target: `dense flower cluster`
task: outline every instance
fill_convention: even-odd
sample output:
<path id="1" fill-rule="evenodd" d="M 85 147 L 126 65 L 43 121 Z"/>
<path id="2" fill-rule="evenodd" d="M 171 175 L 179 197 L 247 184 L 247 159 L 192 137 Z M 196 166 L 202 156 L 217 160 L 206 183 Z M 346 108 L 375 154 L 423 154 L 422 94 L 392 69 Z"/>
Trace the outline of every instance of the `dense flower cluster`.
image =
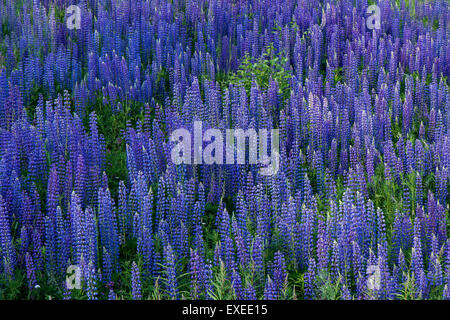
<path id="1" fill-rule="evenodd" d="M 450 298 L 449 188 L 450 184 L 450 6 L 446 0 L 420 1 L 379 1 L 381 20 L 380 30 L 366 28 L 368 0 L 317 1 L 301 0 L 178 0 L 170 1 L 122 0 L 81 0 L 81 29 L 67 29 L 63 14 L 70 1 L 0 0 L 1 41 L 0 46 L 0 259 L 1 287 L 24 273 L 23 297 L 42 297 L 40 290 L 61 298 L 118 299 L 168 298 L 306 299 L 329 298 L 353 299 Z M 204 128 L 280 129 L 280 168 L 275 176 L 261 176 L 257 165 L 244 164 L 210 165 L 172 164 L 169 134 L 180 127 L 192 130 L 194 121 L 202 121 Z M 130 120 L 122 134 L 128 179 L 112 185 L 106 158 L 109 151 L 95 106 L 107 107 L 112 115 L 127 114 L 130 100 L 139 104 L 141 117 L 134 125 Z M 289 96 L 282 95 L 281 83 L 271 76 L 264 87 L 254 79 L 249 89 L 226 81 L 228 75 L 237 71 L 244 56 L 262 57 L 270 45 L 275 57 L 286 56 L 284 69 L 288 74 Z M 70 265 L 80 266 L 82 289 L 66 287 L 66 271 Z"/>

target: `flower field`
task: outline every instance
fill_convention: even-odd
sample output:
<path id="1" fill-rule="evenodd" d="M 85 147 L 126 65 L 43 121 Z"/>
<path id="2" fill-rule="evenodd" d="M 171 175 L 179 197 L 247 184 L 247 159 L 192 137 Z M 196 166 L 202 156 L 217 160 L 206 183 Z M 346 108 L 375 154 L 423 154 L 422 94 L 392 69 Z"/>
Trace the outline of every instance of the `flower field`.
<path id="1" fill-rule="evenodd" d="M 134 299 L 251 299 L 341 299 L 345 300 L 388 299 L 450 299 L 450 2 L 443 0 L 123 0 L 0 0 L 0 299 Z M 241 140 L 245 153 L 239 152 L 239 144 L 223 147 L 231 129 L 249 134 Z M 263 171 L 267 162 L 253 154 L 267 146 L 275 170 Z M 173 139 L 173 132 L 190 132 L 194 142 Z M 265 141 L 252 139 L 250 132 L 267 133 Z"/>

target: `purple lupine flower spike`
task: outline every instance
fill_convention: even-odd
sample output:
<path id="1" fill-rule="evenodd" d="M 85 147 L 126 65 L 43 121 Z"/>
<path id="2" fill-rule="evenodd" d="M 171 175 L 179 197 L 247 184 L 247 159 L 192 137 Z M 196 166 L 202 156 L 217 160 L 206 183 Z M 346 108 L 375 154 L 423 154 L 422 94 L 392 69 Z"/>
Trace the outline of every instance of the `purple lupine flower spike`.
<path id="1" fill-rule="evenodd" d="M 140 300 L 142 299 L 141 286 L 140 272 L 136 262 L 133 261 L 131 271 L 131 279 L 132 285 L 131 283 L 132 291 L 132 299 L 135 300 Z"/>

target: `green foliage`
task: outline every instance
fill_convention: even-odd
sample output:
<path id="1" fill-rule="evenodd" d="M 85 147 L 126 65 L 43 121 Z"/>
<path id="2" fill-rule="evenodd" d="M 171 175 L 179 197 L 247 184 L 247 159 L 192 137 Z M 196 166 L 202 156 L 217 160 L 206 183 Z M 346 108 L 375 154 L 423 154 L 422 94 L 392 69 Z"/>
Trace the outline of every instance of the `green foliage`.
<path id="1" fill-rule="evenodd" d="M 155 280 L 155 284 L 152 291 L 150 299 L 153 300 L 162 300 L 163 298 L 160 288 L 159 282 L 160 284 L 160 279 L 159 277 Z"/>
<path id="2" fill-rule="evenodd" d="M 221 260 L 218 272 L 216 272 L 214 280 L 213 279 L 214 292 L 207 293 L 212 299 L 217 300 L 227 300 L 236 299 L 236 296 L 234 290 L 230 281 L 228 280 L 224 263 Z"/>
<path id="3" fill-rule="evenodd" d="M 5 21 L 4 20 L 1 24 L 1 28 L 2 36 L 4 39 L 5 37 L 10 35 L 11 33 L 10 27 L 8 23 Z"/>
<path id="4" fill-rule="evenodd" d="M 318 290 L 318 295 L 319 293 L 318 299 L 325 300 L 338 300 L 340 297 L 340 290 L 341 278 L 340 276 L 334 284 L 332 280 L 331 279 L 330 274 L 326 270 L 322 270 L 317 276 Z"/>
<path id="5" fill-rule="evenodd" d="M 271 43 L 259 59 L 251 58 L 247 53 L 244 57 L 236 73 L 230 75 L 228 78 L 229 83 L 244 87 L 249 95 L 249 93 L 254 80 L 263 90 L 268 88 L 270 80 L 271 79 L 277 83 L 279 88 L 279 94 L 285 99 L 289 97 L 291 92 L 289 81 L 291 75 L 285 68 L 288 61 L 288 58 L 280 52 L 277 52 Z"/>
<path id="6" fill-rule="evenodd" d="M 296 300 L 299 299 L 303 298 L 304 294 L 304 289 L 303 291 L 304 285 L 304 273 L 295 272 L 291 272 L 290 275 L 290 282 L 292 286 L 292 299 Z"/>
<path id="7" fill-rule="evenodd" d="M 334 84 L 336 85 L 338 83 L 343 81 L 343 71 L 342 67 L 338 67 L 340 68 L 337 68 L 333 70 L 334 74 Z"/>
<path id="8" fill-rule="evenodd" d="M 134 101 L 122 101 L 122 109 L 112 113 L 112 106 L 108 104 L 104 104 L 102 95 L 98 95 L 95 102 L 86 108 L 86 115 L 96 111 L 98 129 L 105 139 L 106 151 L 106 166 L 105 170 L 109 180 L 109 187 L 113 198 L 117 198 L 118 185 L 120 181 L 127 181 L 128 175 L 126 164 L 126 147 L 123 132 L 125 132 L 127 127 L 127 121 L 134 125 L 138 121 L 143 121 L 144 117 L 144 109 L 142 104 Z M 85 116 L 83 120 L 86 129 L 89 130 L 89 117 Z"/>
<path id="9" fill-rule="evenodd" d="M 25 288 L 26 282 L 24 281 L 25 275 L 21 272 L 16 270 L 13 277 L 8 277 L 3 274 L 0 280 L 0 299 L 3 300 L 18 299 L 24 291 L 26 293 L 26 286 Z"/>
<path id="10" fill-rule="evenodd" d="M 417 293 L 416 282 L 414 278 L 414 275 L 407 274 L 407 277 L 400 292 L 400 293 L 397 294 L 397 297 L 401 300 L 417 300 L 418 293 L 417 295 Z"/>

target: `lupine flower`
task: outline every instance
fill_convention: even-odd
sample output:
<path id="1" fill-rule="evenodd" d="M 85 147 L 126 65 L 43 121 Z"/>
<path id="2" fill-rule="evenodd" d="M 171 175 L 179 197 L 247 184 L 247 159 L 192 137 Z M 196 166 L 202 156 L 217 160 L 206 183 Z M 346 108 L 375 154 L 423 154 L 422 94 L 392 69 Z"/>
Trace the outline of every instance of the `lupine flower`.
<path id="1" fill-rule="evenodd" d="M 116 300 L 117 298 L 116 294 L 114 293 L 113 289 L 110 289 L 109 292 L 108 296 L 108 300 Z"/>
<path id="2" fill-rule="evenodd" d="M 0 227 L 1 233 L 0 240 L 1 252 L 0 256 L 2 263 L 3 269 L 8 276 L 12 278 L 12 273 L 14 269 L 15 263 L 15 253 L 12 241 L 11 233 L 4 201 L 2 196 L 0 194 Z"/>
<path id="3" fill-rule="evenodd" d="M 284 257 L 282 253 L 278 251 L 275 254 L 273 266 L 273 281 L 275 285 L 276 291 L 279 298 L 282 298 L 283 296 L 284 289 L 287 281 L 287 275 Z"/>
<path id="4" fill-rule="evenodd" d="M 164 259 L 166 270 L 167 291 L 170 298 L 173 299 L 177 299 L 178 297 L 177 280 L 176 269 L 175 267 L 176 259 L 172 248 L 169 243 L 164 249 Z"/>
<path id="5" fill-rule="evenodd" d="M 202 262 L 197 250 L 190 249 L 190 261 L 191 283 L 191 294 L 194 299 L 197 299 L 200 295 L 203 285 L 201 281 L 203 271 L 204 273 Z"/>
<path id="6" fill-rule="evenodd" d="M 84 277 L 85 281 L 87 296 L 89 300 L 97 300 L 98 298 L 97 277 L 97 275 L 92 262 L 90 262 L 86 265 L 86 269 Z"/>
<path id="7" fill-rule="evenodd" d="M 133 260 L 131 272 L 132 292 L 132 296 L 133 300 L 138 300 L 142 299 L 141 286 L 140 274 L 139 269 L 136 263 Z"/>
<path id="8" fill-rule="evenodd" d="M 264 299 L 267 300 L 276 300 L 278 295 L 276 291 L 276 287 L 273 281 L 268 276 L 266 283 L 264 291 Z"/>
<path id="9" fill-rule="evenodd" d="M 32 291 L 37 286 L 37 282 L 36 278 L 35 267 L 31 256 L 28 251 L 25 256 L 26 267 L 27 271 L 28 285 L 30 291 Z"/>
<path id="10" fill-rule="evenodd" d="M 309 262 L 309 265 L 308 270 L 305 274 L 304 279 L 305 279 L 304 286 L 305 299 L 313 299 L 315 298 L 315 294 L 316 278 L 317 274 L 315 261 L 312 257 Z"/>
<path id="11" fill-rule="evenodd" d="M 331 283 L 341 290 L 342 299 L 396 298 L 411 273 L 421 298 L 428 298 L 443 289 L 443 298 L 450 297 L 449 254 L 441 255 L 448 240 L 448 189 L 450 161 L 448 62 L 448 3 L 443 0 L 416 2 L 413 16 L 403 3 L 379 2 L 383 20 L 378 31 L 367 25 L 367 1 L 334 1 L 322 11 L 321 2 L 273 0 L 273 6 L 252 0 L 252 15 L 247 14 L 249 2 L 209 1 L 202 6 L 192 0 L 185 3 L 158 1 L 150 11 L 146 2 L 126 0 L 103 8 L 98 0 L 83 1 L 81 30 L 69 30 L 56 18 L 63 2 L 35 1 L 17 11 L 11 1 L 0 1 L 0 15 L 7 32 L 0 45 L 0 273 L 7 277 L 26 272 L 30 293 L 31 283 L 44 281 L 63 297 L 71 295 L 63 283 L 65 268 L 71 263 L 82 266 L 88 298 L 115 297 L 109 282 L 120 275 L 123 260 L 136 253 L 142 261 L 141 280 L 152 285 L 158 276 L 167 280 L 165 290 L 172 299 L 190 292 L 191 298 L 211 298 L 216 269 L 223 260 L 227 277 L 239 298 L 258 298 L 264 287 L 264 298 L 285 298 L 286 277 L 292 272 L 304 274 L 306 299 L 316 299 L 317 273 L 329 271 Z M 259 164 L 173 164 L 170 134 L 181 127 L 192 133 L 195 120 L 202 121 L 202 133 L 211 128 L 248 130 L 279 129 L 279 169 L 274 176 L 262 176 Z M 381 290 L 367 289 L 367 264 L 380 267 Z M 191 288 L 179 288 L 177 277 L 190 272 Z M 124 113 L 131 116 L 123 129 L 115 130 Z M 202 140 L 201 151 L 212 145 Z M 257 67 L 269 63 L 272 71 Z M 36 90 L 42 92 L 35 103 Z M 232 155 L 237 157 L 236 143 Z M 191 145 L 191 156 L 197 146 Z"/>
<path id="12" fill-rule="evenodd" d="M 70 300 L 72 299 L 71 294 L 71 290 L 67 288 L 65 281 L 63 285 L 64 290 L 63 295 L 63 300 Z"/>

